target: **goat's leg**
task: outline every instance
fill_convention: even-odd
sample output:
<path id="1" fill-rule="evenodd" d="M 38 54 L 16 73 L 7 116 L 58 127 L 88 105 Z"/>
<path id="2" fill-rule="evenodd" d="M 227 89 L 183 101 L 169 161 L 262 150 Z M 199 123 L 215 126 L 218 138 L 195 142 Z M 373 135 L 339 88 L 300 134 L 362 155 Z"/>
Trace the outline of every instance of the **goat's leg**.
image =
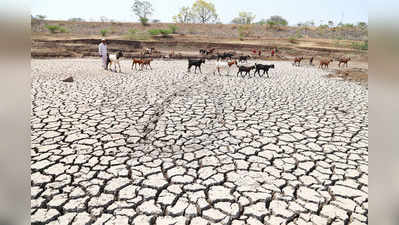
<path id="1" fill-rule="evenodd" d="M 150 64 L 149 65 L 149 66 L 152 71 L 152 68 Z"/>
<path id="2" fill-rule="evenodd" d="M 199 70 L 202 75 L 201 66 L 199 66 Z"/>
<path id="3" fill-rule="evenodd" d="M 118 62 L 119 71 L 122 72 L 121 69 L 120 62 Z"/>

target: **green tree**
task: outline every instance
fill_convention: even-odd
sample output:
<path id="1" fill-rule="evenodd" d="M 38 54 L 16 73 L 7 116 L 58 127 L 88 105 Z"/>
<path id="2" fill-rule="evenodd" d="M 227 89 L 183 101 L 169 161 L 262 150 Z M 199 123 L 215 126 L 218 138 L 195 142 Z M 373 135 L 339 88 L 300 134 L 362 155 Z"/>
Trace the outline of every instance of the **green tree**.
<path id="1" fill-rule="evenodd" d="M 77 22 L 84 22 L 85 20 L 81 18 L 71 18 L 69 19 L 68 20 L 68 21 Z"/>
<path id="2" fill-rule="evenodd" d="M 188 7 L 183 7 L 179 10 L 181 11 L 175 16 L 173 16 L 173 21 L 176 23 L 188 23 L 193 22 L 194 16 L 190 8 Z"/>
<path id="3" fill-rule="evenodd" d="M 41 20 L 45 20 L 47 17 L 44 15 L 37 15 L 36 14 L 35 19 Z"/>
<path id="4" fill-rule="evenodd" d="M 248 12 L 242 11 L 244 12 L 239 12 L 239 16 L 233 19 L 232 22 L 232 23 L 239 24 L 251 24 L 255 18 L 256 17 L 252 12 Z"/>
<path id="5" fill-rule="evenodd" d="M 203 0 L 197 0 L 193 5 L 191 10 L 194 18 L 195 20 L 195 22 L 203 23 L 213 23 L 217 21 L 218 17 L 215 7 L 213 3 L 207 2 Z"/>
<path id="6" fill-rule="evenodd" d="M 364 29 L 368 28 L 368 24 L 365 22 L 359 22 L 357 25 L 358 27 Z"/>
<path id="7" fill-rule="evenodd" d="M 140 21 L 143 25 L 147 25 L 149 19 L 147 18 L 152 15 L 153 11 L 152 5 L 149 1 L 139 0 L 135 0 L 131 9 L 139 19 Z"/>
<path id="8" fill-rule="evenodd" d="M 275 16 L 271 16 L 267 21 L 268 24 L 271 25 L 287 26 L 288 24 L 287 20 L 280 16 L 276 15 Z"/>

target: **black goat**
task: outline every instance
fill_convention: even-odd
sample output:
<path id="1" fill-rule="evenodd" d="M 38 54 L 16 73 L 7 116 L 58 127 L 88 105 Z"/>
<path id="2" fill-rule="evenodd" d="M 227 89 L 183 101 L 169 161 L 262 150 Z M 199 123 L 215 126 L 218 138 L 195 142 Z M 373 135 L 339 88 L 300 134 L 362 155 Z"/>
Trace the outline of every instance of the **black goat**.
<path id="1" fill-rule="evenodd" d="M 219 59 L 223 59 L 223 60 L 227 58 L 229 58 L 231 61 L 232 59 L 233 54 L 231 53 L 227 53 L 219 54 L 218 52 L 217 57 L 217 61 L 219 61 Z"/>
<path id="2" fill-rule="evenodd" d="M 237 66 L 239 70 L 238 69 L 237 75 L 238 77 L 238 74 L 241 74 L 242 78 L 243 77 L 248 74 L 250 75 L 250 71 L 253 69 L 255 69 L 255 66 L 248 66 L 250 67 L 246 66 Z M 245 75 L 243 76 L 242 73 L 243 72 L 245 72 Z"/>
<path id="3" fill-rule="evenodd" d="M 250 57 L 251 56 L 248 55 L 244 56 L 239 56 L 239 60 L 237 61 L 242 62 L 247 62 Z"/>
<path id="4" fill-rule="evenodd" d="M 190 72 L 191 67 L 194 66 L 195 66 L 195 74 L 196 72 L 197 67 L 199 68 L 200 72 L 201 73 L 202 73 L 201 68 L 201 64 L 204 63 L 205 65 L 205 59 L 188 59 L 188 72 Z"/>
<path id="5" fill-rule="evenodd" d="M 269 65 L 257 64 L 255 62 L 255 70 L 254 74 L 255 76 L 257 72 L 261 78 L 266 72 L 267 76 L 268 77 L 269 77 L 268 73 L 269 69 L 273 69 L 275 68 L 274 64 Z M 263 72 L 261 76 L 260 71 L 263 70 Z"/>

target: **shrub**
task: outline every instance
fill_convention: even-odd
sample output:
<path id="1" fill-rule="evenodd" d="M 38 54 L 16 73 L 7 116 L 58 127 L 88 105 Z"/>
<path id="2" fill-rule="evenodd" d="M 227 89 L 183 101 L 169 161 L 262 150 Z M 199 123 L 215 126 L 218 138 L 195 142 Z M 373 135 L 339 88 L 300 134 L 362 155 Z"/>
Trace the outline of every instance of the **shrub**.
<path id="1" fill-rule="evenodd" d="M 58 25 L 50 25 L 46 24 L 45 27 L 51 32 L 49 33 L 54 33 L 59 32 L 63 33 L 67 32 L 66 28 L 62 27 Z"/>
<path id="2" fill-rule="evenodd" d="M 286 26 L 288 25 L 288 21 L 280 16 L 274 15 L 276 16 L 271 16 L 266 22 L 270 25 L 277 25 Z"/>
<path id="3" fill-rule="evenodd" d="M 169 28 L 173 34 L 176 34 L 177 33 L 177 29 L 178 29 L 176 25 L 169 25 Z"/>
<path id="4" fill-rule="evenodd" d="M 172 30 L 166 29 L 152 29 L 147 32 L 152 35 L 156 35 L 163 34 L 161 35 L 165 37 L 172 33 Z"/>
<path id="5" fill-rule="evenodd" d="M 62 27 L 60 27 L 59 30 L 61 33 L 65 33 L 68 32 L 66 28 Z"/>
<path id="6" fill-rule="evenodd" d="M 160 29 L 150 29 L 149 31 L 148 29 L 148 33 L 151 35 L 159 35 L 160 33 Z"/>
<path id="7" fill-rule="evenodd" d="M 148 20 L 149 22 L 149 19 L 145 17 L 140 17 L 140 23 L 144 26 L 148 26 L 149 25 Z"/>
<path id="8" fill-rule="evenodd" d="M 325 25 L 321 25 L 320 24 L 319 29 L 327 29 L 330 27 L 328 25 L 324 24 Z"/>
<path id="9" fill-rule="evenodd" d="M 172 31 L 168 29 L 161 29 L 159 30 L 163 37 L 164 36 L 165 37 L 169 35 L 170 34 L 172 34 Z"/>
<path id="10" fill-rule="evenodd" d="M 352 48 L 360 50 L 368 50 L 368 40 L 362 42 L 361 43 L 357 42 L 352 42 Z"/>
<path id="11" fill-rule="evenodd" d="M 77 22 L 84 22 L 85 20 L 81 18 L 71 18 L 69 19 L 68 20 L 68 21 Z"/>
<path id="12" fill-rule="evenodd" d="M 265 19 L 261 19 L 263 20 L 258 21 L 257 24 L 262 25 L 268 24 L 267 23 Z"/>
<path id="13" fill-rule="evenodd" d="M 50 25 L 46 24 L 45 27 L 51 32 L 49 33 L 54 33 L 59 30 L 60 26 L 58 25 Z"/>
<path id="14" fill-rule="evenodd" d="M 100 33 L 103 37 L 107 35 L 108 31 L 107 29 L 102 29 L 101 31 L 100 29 Z"/>

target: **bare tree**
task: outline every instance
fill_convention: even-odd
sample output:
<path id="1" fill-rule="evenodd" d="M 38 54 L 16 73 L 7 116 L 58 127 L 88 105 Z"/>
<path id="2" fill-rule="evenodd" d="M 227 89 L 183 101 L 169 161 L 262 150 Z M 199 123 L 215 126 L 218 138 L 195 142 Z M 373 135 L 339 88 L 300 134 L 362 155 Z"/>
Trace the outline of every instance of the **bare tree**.
<path id="1" fill-rule="evenodd" d="M 193 5 L 192 10 L 191 10 L 195 19 L 200 23 L 213 23 L 217 21 L 218 17 L 214 4 L 209 2 L 209 3 L 203 0 L 197 0 Z"/>
<path id="2" fill-rule="evenodd" d="M 134 12 L 137 17 L 139 17 L 140 22 L 144 25 L 146 25 L 149 19 L 148 17 L 152 15 L 153 11 L 152 5 L 149 1 L 141 0 L 135 0 L 132 7 L 132 11 Z"/>
<path id="3" fill-rule="evenodd" d="M 193 14 L 190 8 L 188 7 L 183 7 L 179 10 L 181 11 L 175 16 L 173 16 L 173 21 L 177 23 L 188 23 L 193 22 L 194 18 Z"/>

